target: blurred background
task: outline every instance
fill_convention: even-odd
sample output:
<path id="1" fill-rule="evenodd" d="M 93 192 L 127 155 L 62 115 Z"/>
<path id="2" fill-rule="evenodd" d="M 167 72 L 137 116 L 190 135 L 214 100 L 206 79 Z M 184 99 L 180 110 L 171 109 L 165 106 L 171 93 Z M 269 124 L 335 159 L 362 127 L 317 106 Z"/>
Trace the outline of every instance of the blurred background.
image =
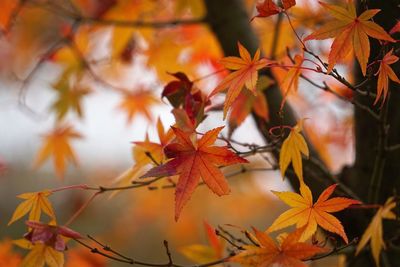
<path id="1" fill-rule="evenodd" d="M 133 141 L 143 141 L 147 133 L 151 141 L 158 142 L 155 123 L 159 117 L 166 128 L 175 123 L 167 99 L 160 100 L 163 86 L 173 79 L 167 72 L 183 71 L 192 79 L 203 77 L 222 69 L 217 60 L 223 57 L 218 44 L 205 24 L 164 27 L 119 27 L 111 23 L 80 23 L 74 16 L 78 14 L 99 21 L 125 20 L 146 22 L 196 19 L 205 15 L 202 0 L 188 1 L 110 0 L 32 1 L 2 0 L 0 11 L 0 184 L 0 252 L 10 257 L 11 253 L 8 249 L 9 240 L 19 239 L 26 232 L 25 219 L 6 226 L 19 202 L 18 194 L 79 184 L 110 186 L 116 184 L 116 179 L 135 164 L 132 154 Z M 156 185 L 158 189 L 141 188 L 123 191 L 110 198 L 110 192 L 97 197 L 69 227 L 81 233 L 91 235 L 121 253 L 142 261 L 160 262 L 167 260 L 162 241 L 168 239 L 176 262 L 190 263 L 179 251 L 192 244 L 208 244 L 203 224 L 206 220 L 214 227 L 220 225 L 237 233 L 241 232 L 225 224 L 232 224 L 248 230 L 252 226 L 265 230 L 281 212 L 288 208 L 269 191 L 274 190 L 291 190 L 289 184 L 281 178 L 279 171 L 242 173 L 229 178 L 232 194 L 219 198 L 204 186 L 198 188 L 184 209 L 178 222 L 174 221 L 174 189 L 161 189 L 165 182 Z M 336 171 L 353 160 L 352 141 L 352 110 L 349 105 L 301 81 L 298 94 L 289 96 L 289 100 L 301 118 L 308 118 L 305 130 L 329 167 Z M 78 165 L 68 164 L 63 179 L 57 176 L 51 158 L 38 168 L 32 166 L 48 133 L 59 124 L 72 125 L 84 138 L 72 140 L 71 145 L 77 157 Z M 50 195 L 60 225 L 67 221 L 91 196 L 92 192 L 81 190 L 66 190 Z M 313 1 L 300 1 L 293 12 L 296 29 L 303 34 L 317 25 L 324 15 Z M 70 251 L 66 255 L 67 266 L 122 266 L 92 253 L 73 242 L 69 242 Z M 151 92 L 158 101 L 137 111 L 121 108 L 121 104 L 128 96 L 118 88 L 123 88 L 132 93 L 145 91 Z M 233 134 L 232 139 L 245 143 L 265 144 L 252 119 L 249 115 Z M 282 62 L 290 62 L 286 53 L 287 48 L 294 52 L 299 51 L 294 36 L 286 22 L 282 21 L 277 56 Z M 261 39 L 260 45 L 267 56 L 273 38 L 271 29 L 278 17 L 251 22 Z M 222 111 L 211 112 L 198 129 L 203 132 L 226 123 L 222 118 Z M 220 73 L 200 80 L 198 87 L 209 93 L 226 73 Z M 86 88 L 78 101 L 81 110 L 66 100 L 65 91 Z M 250 158 L 252 168 L 266 168 L 272 165 L 258 155 Z M 246 4 L 250 17 L 255 14 L 255 1 L 246 0 Z M 320 43 L 315 48 L 322 56 L 330 46 Z M 228 174 L 239 171 L 241 166 L 234 166 L 223 171 Z M 70 37 L 78 48 L 80 55 L 71 47 Z M 280 78 L 286 70 L 277 70 L 275 75 Z M 14 248 L 15 252 L 23 255 L 25 251 Z M 338 93 L 348 93 L 338 86 Z M 305 72 L 311 79 L 315 74 Z M 345 64 L 339 67 L 345 69 L 349 67 Z M 216 102 L 224 101 L 222 96 Z"/>

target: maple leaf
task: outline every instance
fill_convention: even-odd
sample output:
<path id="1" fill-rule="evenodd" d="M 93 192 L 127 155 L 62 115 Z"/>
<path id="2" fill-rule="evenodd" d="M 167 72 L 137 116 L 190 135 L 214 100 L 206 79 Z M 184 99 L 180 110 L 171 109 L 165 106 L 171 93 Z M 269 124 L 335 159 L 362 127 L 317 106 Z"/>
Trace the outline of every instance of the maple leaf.
<path id="1" fill-rule="evenodd" d="M 399 60 L 398 56 L 393 55 L 393 49 L 387 53 L 380 62 L 380 66 L 378 72 L 377 93 L 375 101 L 374 100 L 374 105 L 376 104 L 383 94 L 382 105 L 385 101 L 388 93 L 389 87 L 389 79 L 395 82 L 400 84 L 400 81 L 396 74 L 393 70 L 389 65 L 393 64 Z"/>
<path id="2" fill-rule="evenodd" d="M 269 16 L 277 14 L 281 12 L 281 9 L 271 0 L 265 0 L 262 2 L 257 3 L 256 7 L 258 14 L 254 17 L 269 17 Z M 254 19 L 253 17 L 252 19 Z"/>
<path id="3" fill-rule="evenodd" d="M 164 147 L 170 142 L 173 137 L 173 133 L 171 129 L 165 132 L 160 117 L 157 121 L 157 130 L 159 139 L 159 143 L 149 141 L 147 134 L 144 142 L 134 142 L 133 141 L 134 145 L 132 149 L 133 158 L 135 162 L 134 166 L 125 171 L 115 179 L 114 184 L 119 187 L 131 185 L 132 181 L 143 174 L 144 167 L 150 164 L 154 166 L 156 161 L 159 165 L 165 160 L 165 156 L 163 152 Z M 115 190 L 110 194 L 110 198 L 114 197 L 114 196 L 120 192 L 119 190 Z"/>
<path id="4" fill-rule="evenodd" d="M 263 2 L 259 2 L 256 6 L 256 8 L 258 13 L 255 17 L 251 18 L 253 19 L 256 17 L 269 17 L 269 16 L 277 14 L 283 11 L 283 9 L 279 7 L 271 0 L 264 0 Z M 281 0 L 284 10 L 287 10 L 293 6 L 297 4 L 295 0 Z"/>
<path id="5" fill-rule="evenodd" d="M 13 243 L 23 248 L 32 250 L 25 256 L 20 266 L 21 267 L 43 267 L 46 265 L 49 267 L 64 267 L 64 255 L 62 252 L 58 251 L 51 247 L 44 244 L 40 243 L 33 244 L 27 240 L 18 240 Z"/>
<path id="6" fill-rule="evenodd" d="M 346 57 L 353 48 L 357 59 L 360 65 L 363 75 L 366 76 L 366 69 L 370 53 L 370 49 L 369 36 L 376 39 L 394 42 L 395 40 L 387 34 L 383 28 L 370 20 L 374 16 L 381 10 L 377 9 L 370 9 L 357 16 L 355 6 L 353 2 L 349 1 L 346 7 L 328 4 L 321 2 L 320 3 L 336 20 L 327 23 L 318 30 L 305 38 L 304 41 L 315 39 L 320 40 L 335 37 L 335 38 L 332 44 L 328 59 L 328 72 L 331 72 L 338 60 Z"/>
<path id="7" fill-rule="evenodd" d="M 268 231 L 274 231 L 296 224 L 297 228 L 306 226 L 304 231 L 300 240 L 305 241 L 315 233 L 318 225 L 329 232 L 335 233 L 341 236 L 346 243 L 348 243 L 348 239 L 340 221 L 330 213 L 340 211 L 352 205 L 361 203 L 360 201 L 341 197 L 336 197 L 328 199 L 336 188 L 337 184 L 331 185 L 322 192 L 317 201 L 313 204 L 313 196 L 308 186 L 303 181 L 300 186 L 300 194 L 292 192 L 272 192 L 284 202 L 292 208 L 280 215 L 268 229 Z"/>
<path id="8" fill-rule="evenodd" d="M 26 193 L 16 196 L 21 199 L 26 199 L 18 205 L 11 218 L 8 224 L 9 225 L 18 220 L 29 212 L 29 216 L 28 217 L 30 221 L 39 221 L 42 211 L 45 213 L 54 221 L 57 220 L 52 206 L 48 198 L 53 192 L 45 190 L 38 192 Z"/>
<path id="9" fill-rule="evenodd" d="M 132 121 L 135 116 L 140 113 L 144 115 L 150 122 L 152 119 L 151 113 L 149 111 L 150 107 L 154 105 L 159 103 L 158 99 L 154 96 L 152 92 L 141 90 L 143 91 L 134 92 L 126 91 L 121 102 L 119 103 L 118 108 L 128 114 L 127 121 L 128 123 Z"/>
<path id="10" fill-rule="evenodd" d="M 207 97 L 203 94 L 201 90 L 196 89 L 193 85 L 194 84 L 185 74 L 181 72 L 172 73 L 170 74 L 179 80 L 170 81 L 165 87 L 162 93 L 162 97 L 166 97 L 174 108 L 175 108 L 172 112 L 176 118 L 177 124 L 182 124 L 183 120 L 185 125 L 189 126 L 189 128 L 194 129 L 205 118 L 204 113 L 204 109 L 211 103 Z"/>
<path id="11" fill-rule="evenodd" d="M 292 91 L 297 91 L 299 82 L 299 78 L 301 74 L 301 66 L 304 60 L 303 56 L 301 55 L 296 55 L 294 58 L 294 64 L 292 68 L 290 68 L 286 75 L 281 84 L 281 89 L 282 89 L 284 93 L 280 108 L 282 110 L 287 97 L 291 90 Z"/>
<path id="12" fill-rule="evenodd" d="M 302 262 L 318 254 L 326 252 L 328 249 L 305 243 L 300 241 L 302 234 L 306 227 L 302 227 L 289 234 L 278 244 L 268 235 L 266 233 L 253 228 L 256 238 L 260 246 L 244 245 L 245 250 L 230 258 L 229 261 L 239 263 L 245 266 L 270 267 L 276 266 L 295 267 L 306 267 L 307 265 Z"/>
<path id="13" fill-rule="evenodd" d="M 291 162 L 294 170 L 296 174 L 300 181 L 303 181 L 302 158 L 301 153 L 307 157 L 309 156 L 309 152 L 307 144 L 304 138 L 300 133 L 303 127 L 303 120 L 300 120 L 296 126 L 292 128 L 290 133 L 283 143 L 280 151 L 279 162 L 282 177 L 284 177 L 287 168 Z"/>
<path id="14" fill-rule="evenodd" d="M 265 97 L 261 92 L 266 89 L 273 84 L 272 80 L 266 76 L 261 76 L 257 84 L 257 90 L 258 92 L 256 96 L 246 89 L 242 90 L 237 99 L 233 102 L 230 113 L 228 122 L 229 126 L 229 137 L 234 130 L 242 124 L 242 123 L 252 111 L 260 117 L 268 121 L 269 119 L 269 112 L 268 105 L 267 101 Z"/>
<path id="15" fill-rule="evenodd" d="M 57 83 L 53 85 L 53 89 L 55 89 L 58 94 L 57 100 L 53 103 L 51 109 L 55 110 L 57 117 L 57 121 L 63 119 L 69 110 L 75 111 L 80 118 L 83 115 L 81 106 L 81 102 L 82 98 L 90 93 L 90 89 L 78 86 L 71 86 L 69 80 L 68 71 L 63 74 Z"/>
<path id="16" fill-rule="evenodd" d="M 208 242 L 210 246 L 207 246 L 199 244 L 195 244 L 183 247 L 179 251 L 189 259 L 197 263 L 205 263 L 215 261 L 222 258 L 223 256 L 224 244 L 220 238 L 216 234 L 214 228 L 205 221 L 204 225 L 207 236 Z"/>
<path id="17" fill-rule="evenodd" d="M 31 242 L 33 244 L 41 243 L 51 247 L 58 251 L 66 251 L 66 246 L 65 241 L 63 237 L 74 239 L 79 239 L 84 238 L 80 234 L 64 226 L 60 226 L 50 225 L 35 221 L 27 221 L 26 224 L 31 230 L 26 234 L 25 233 L 24 238 Z"/>
<path id="18" fill-rule="evenodd" d="M 44 135 L 45 140 L 43 145 L 37 154 L 36 159 L 34 163 L 34 167 L 37 168 L 40 166 L 51 156 L 53 157 L 54 167 L 57 175 L 62 178 L 64 174 L 66 161 L 72 161 L 75 165 L 77 164 L 76 157 L 71 147 L 70 143 L 70 139 L 78 139 L 83 137 L 70 126 L 66 125 L 56 127 L 53 131 L 48 134 Z"/>
<path id="19" fill-rule="evenodd" d="M 231 73 L 221 81 L 221 83 L 213 90 L 209 96 L 210 97 L 214 95 L 227 88 L 228 88 L 228 92 L 226 98 L 224 106 L 224 120 L 228 110 L 241 91 L 244 86 L 248 89 L 254 94 L 256 94 L 256 85 L 258 78 L 258 71 L 266 66 L 271 62 L 264 58 L 260 58 L 260 50 L 258 49 L 252 59 L 250 54 L 247 49 L 238 42 L 238 45 L 240 57 L 234 57 L 232 56 L 226 57 L 221 60 L 221 64 L 227 68 L 235 71 Z"/>
<path id="20" fill-rule="evenodd" d="M 219 127 L 206 132 L 195 144 L 190 140 L 190 134 L 179 129 L 172 127 L 176 137 L 177 142 L 167 145 L 164 150 L 167 157 L 173 159 L 164 164 L 154 168 L 141 177 L 155 177 L 179 175 L 179 179 L 176 186 L 175 197 L 175 220 L 179 220 L 178 219 L 183 207 L 188 201 L 199 183 L 201 177 L 205 184 L 215 193 L 220 196 L 228 194 L 230 191 L 228 184 L 218 166 L 226 166 L 241 163 L 247 163 L 248 161 L 240 157 L 225 147 L 211 146 L 216 140 L 218 134 L 224 127 Z"/>
<path id="21" fill-rule="evenodd" d="M 373 257 L 377 266 L 380 266 L 380 252 L 385 246 L 383 238 L 383 232 L 382 219 L 389 219 L 393 220 L 396 219 L 396 214 L 391 210 L 396 207 L 396 203 L 393 197 L 390 197 L 382 207 L 380 207 L 362 236 L 358 244 L 356 251 L 357 256 L 370 240 L 370 244 Z"/>
<path id="22" fill-rule="evenodd" d="M 165 131 L 162 123 L 159 118 L 157 121 L 157 130 L 159 141 L 158 143 L 149 141 L 148 137 L 146 135 L 145 141 L 140 142 L 133 142 L 134 146 L 132 150 L 133 157 L 137 165 L 143 166 L 149 164 L 155 165 L 155 160 L 158 164 L 162 164 L 165 159 L 164 149 L 169 143 L 172 139 L 174 135 L 172 130 Z M 147 155 L 150 154 L 151 158 Z"/>
<path id="23" fill-rule="evenodd" d="M 400 20 L 398 20 L 396 24 L 392 28 L 389 32 L 389 34 L 393 34 L 399 32 L 400 32 Z"/>

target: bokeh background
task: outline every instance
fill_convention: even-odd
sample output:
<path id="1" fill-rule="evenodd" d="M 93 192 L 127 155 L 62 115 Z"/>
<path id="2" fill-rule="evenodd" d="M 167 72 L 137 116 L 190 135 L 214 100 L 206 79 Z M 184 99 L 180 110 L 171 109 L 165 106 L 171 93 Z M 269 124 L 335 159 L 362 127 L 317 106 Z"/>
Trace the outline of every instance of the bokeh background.
<path id="1" fill-rule="evenodd" d="M 109 186 L 115 183 L 115 179 L 134 164 L 132 156 L 132 141 L 143 141 L 147 132 L 151 140 L 158 141 L 154 124 L 159 117 L 166 128 L 174 123 L 170 105 L 164 100 L 148 109 L 151 119 L 139 114 L 129 121 L 125 112 L 117 108 L 121 100 L 121 95 L 105 85 L 87 78 L 85 82 L 92 92 L 82 100 L 83 118 L 69 112 L 65 120 L 85 137 L 72 143 L 78 159 L 79 166 L 69 165 L 64 179 L 57 178 L 51 160 L 39 168 L 33 168 L 33 162 L 43 141 L 43 135 L 55 125 L 56 119 L 51 106 L 59 95 L 53 87 L 66 67 L 65 61 L 52 58 L 41 63 L 41 56 L 68 19 L 58 19 L 56 13 L 51 14 L 51 5 L 58 5 L 69 8 L 65 1 L 54 1 L 46 11 L 46 1 L 31 1 L 12 20 L 12 27 L 6 30 L 5 26 L 17 1 L 6 0 L 0 14 L 3 22 L 0 40 L 0 161 L 2 166 L 0 177 L 0 247 L 6 248 L 9 240 L 21 238 L 26 230 L 23 220 L 6 226 L 20 200 L 16 198 L 18 194 L 56 188 L 76 184 L 100 185 Z M 240 235 L 239 230 L 225 225 L 229 224 L 248 229 L 253 226 L 264 230 L 286 207 L 269 191 L 274 190 L 292 190 L 277 171 L 243 173 L 229 178 L 232 194 L 219 198 L 204 186 L 200 186 L 184 209 L 178 222 L 174 221 L 174 189 L 150 190 L 146 187 L 124 191 L 111 198 L 108 192 L 96 198 L 69 227 L 83 234 L 89 234 L 120 252 L 138 260 L 156 262 L 167 260 L 162 240 L 168 240 L 175 259 L 183 263 L 191 262 L 178 251 L 191 244 L 208 244 L 202 222 L 206 221 L 215 227 L 221 225 Z M 85 57 L 92 60 L 105 61 L 93 66 L 98 75 L 118 86 L 131 89 L 144 88 L 151 90 L 155 96 L 160 97 L 163 86 L 171 77 L 164 72 L 180 70 L 187 72 L 192 78 L 201 77 L 217 70 L 215 58 L 223 57 L 207 27 L 201 26 L 155 29 L 150 34 L 140 30 L 128 32 L 130 37 L 139 35 L 144 51 L 134 52 L 132 58 L 122 64 L 120 58 L 108 56 L 114 53 L 112 43 L 116 29 L 111 25 L 103 28 L 85 29 L 87 40 Z M 311 87 L 301 81 L 298 94 L 289 97 L 300 117 L 307 118 L 306 131 L 330 168 L 337 171 L 352 160 L 351 106 Z M 158 1 L 119 1 L 113 1 L 99 18 L 108 14 L 113 18 L 154 20 L 196 17 L 205 13 L 201 1 Z M 80 190 L 66 190 L 50 196 L 60 224 L 68 220 L 90 196 L 91 192 Z M 118 263 L 93 254 L 71 241 L 66 266 L 123 266 Z M 307 26 L 314 27 L 323 15 L 313 1 L 299 1 L 294 13 L 296 29 L 304 33 Z M 232 135 L 235 140 L 263 145 L 263 141 L 250 116 Z M 296 42 L 287 24 L 283 22 L 278 48 L 281 61 L 287 61 L 286 48 L 297 50 Z M 253 20 L 252 25 L 260 33 L 262 51 L 269 51 L 271 44 L 271 25 L 276 18 L 269 20 Z M 225 124 L 221 112 L 212 112 L 199 129 L 203 131 Z M 102 1 L 72 1 L 84 14 L 106 6 Z M 217 76 L 202 80 L 199 86 L 207 92 L 213 88 L 221 77 Z M 270 166 L 260 155 L 249 158 L 253 167 L 266 167 Z M 321 42 L 314 48 L 323 55 L 330 46 Z M 250 15 L 255 13 L 254 1 L 246 1 Z M 240 170 L 240 165 L 226 170 L 226 174 Z M 166 42 L 165 47 L 154 42 L 158 39 Z M 131 8 L 129 13 L 123 13 L 123 5 Z M 201 50 L 201 60 L 193 57 Z M 15 252 L 23 255 L 24 251 L 14 248 Z M 163 34 L 175 39 L 163 39 Z M 330 264 L 337 266 L 335 258 Z M 339 66 L 345 71 L 348 66 Z M 314 73 L 307 73 L 312 79 Z M 21 90 L 24 95 L 21 104 Z M 158 38 L 148 38 L 152 34 Z"/>

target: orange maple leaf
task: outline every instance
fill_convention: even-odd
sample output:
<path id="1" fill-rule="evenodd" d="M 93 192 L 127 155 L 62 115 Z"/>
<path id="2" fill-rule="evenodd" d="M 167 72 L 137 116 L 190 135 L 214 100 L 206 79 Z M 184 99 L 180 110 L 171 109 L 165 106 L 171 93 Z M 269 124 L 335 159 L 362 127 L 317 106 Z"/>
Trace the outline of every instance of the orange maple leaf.
<path id="1" fill-rule="evenodd" d="M 328 59 L 328 72 L 331 72 L 338 60 L 346 57 L 353 48 L 357 59 L 360 65 L 363 75 L 366 76 L 366 69 L 370 53 L 370 45 L 368 36 L 372 37 L 376 39 L 394 42 L 395 40 L 389 35 L 385 31 L 382 27 L 369 20 L 381 10 L 379 9 L 370 9 L 357 16 L 355 6 L 353 2 L 349 1 L 346 7 L 328 4 L 321 2 L 320 3 L 336 20 L 327 23 L 318 30 L 305 38 L 305 41 L 315 39 L 320 40 L 335 37 L 335 39 L 332 44 Z"/>
<path id="2" fill-rule="evenodd" d="M 257 85 L 257 94 L 256 96 L 246 89 L 242 90 L 239 95 L 233 103 L 231 107 L 231 112 L 230 112 L 228 121 L 229 127 L 229 135 L 238 127 L 242 124 L 242 123 L 252 111 L 260 117 L 268 121 L 269 119 L 269 112 L 268 103 L 262 91 L 267 89 L 274 82 L 266 76 L 260 76 Z"/>
<path id="3" fill-rule="evenodd" d="M 56 219 L 55 213 L 50 201 L 48 200 L 48 196 L 52 195 L 51 191 L 45 190 L 43 191 L 30 193 L 26 193 L 18 195 L 17 197 L 26 200 L 18 205 L 11 218 L 8 224 L 9 225 L 18 220 L 29 212 L 29 217 L 28 217 L 30 221 L 39 221 L 41 216 L 42 211 L 48 215 L 54 222 Z"/>
<path id="4" fill-rule="evenodd" d="M 306 227 L 302 227 L 287 235 L 279 245 L 268 235 L 266 233 L 253 228 L 256 238 L 260 246 L 254 246 L 248 245 L 244 246 L 245 250 L 230 258 L 229 261 L 239 263 L 245 266 L 268 267 L 278 266 L 293 267 L 306 267 L 307 265 L 302 262 L 318 254 L 326 252 L 327 249 L 310 244 L 305 243 L 300 241 L 302 234 Z"/>
<path id="5" fill-rule="evenodd" d="M 299 54 L 294 57 L 294 65 L 289 70 L 286 74 L 280 86 L 284 93 L 280 108 L 282 111 L 285 102 L 288 95 L 291 91 L 297 91 L 299 82 L 299 78 L 301 74 L 301 64 L 302 66 L 304 60 L 303 56 Z"/>
<path id="6" fill-rule="evenodd" d="M 388 93 L 389 87 L 389 79 L 397 83 L 400 83 L 399 79 L 393 70 L 389 65 L 393 64 L 399 60 L 398 56 L 393 55 L 393 50 L 391 50 L 384 56 L 380 63 L 380 66 L 378 72 L 377 93 L 376 98 L 374 102 L 374 106 L 376 104 L 383 94 L 383 96 L 382 105 L 385 101 Z"/>
<path id="7" fill-rule="evenodd" d="M 215 193 L 220 196 L 228 194 L 230 191 L 229 186 L 223 174 L 217 166 L 226 166 L 239 163 L 247 163 L 248 161 L 240 157 L 225 147 L 211 146 L 216 140 L 218 134 L 224 127 L 218 127 L 207 132 L 195 143 L 192 142 L 190 134 L 172 126 L 172 128 L 176 136 L 176 143 L 169 144 L 165 147 L 164 151 L 167 157 L 173 159 L 164 164 L 154 168 L 141 177 L 155 177 L 179 175 L 179 179 L 176 186 L 175 199 L 175 218 L 177 221 L 183 207 L 188 201 L 199 183 L 201 177 L 205 184 Z"/>
<path id="8" fill-rule="evenodd" d="M 329 213 L 340 211 L 352 205 L 361 203 L 360 201 L 341 197 L 337 197 L 328 199 L 336 188 L 337 184 L 331 185 L 322 192 L 317 201 L 313 204 L 313 198 L 312 193 L 307 185 L 303 182 L 300 186 L 300 194 L 292 192 L 272 192 L 292 208 L 280 215 L 268 229 L 268 231 L 274 231 L 296 224 L 298 228 L 305 226 L 305 229 L 300 240 L 305 241 L 315 233 L 318 225 L 328 231 L 340 235 L 347 244 L 349 242 L 341 222 Z"/>
<path id="9" fill-rule="evenodd" d="M 236 57 L 232 56 L 226 57 L 221 60 L 221 64 L 227 68 L 235 71 L 231 73 L 221 81 L 221 83 L 213 90 L 209 96 L 210 97 L 214 95 L 227 88 L 228 88 L 228 92 L 226 98 L 224 106 L 224 120 L 228 110 L 231 106 L 233 102 L 238 96 L 244 86 L 248 89 L 254 94 L 256 94 L 256 86 L 258 78 L 258 70 L 259 70 L 271 63 L 271 62 L 264 58 L 260 58 L 260 50 L 258 49 L 252 59 L 250 54 L 247 49 L 238 42 L 238 45 L 240 57 Z"/>
<path id="10" fill-rule="evenodd" d="M 64 174 L 66 161 L 72 161 L 76 166 L 77 162 L 76 157 L 71 147 L 70 142 L 71 139 L 78 139 L 83 137 L 70 126 L 65 125 L 56 127 L 53 131 L 48 134 L 44 135 L 44 143 L 37 155 L 34 163 L 34 167 L 37 168 L 40 166 L 51 156 L 53 157 L 54 165 L 57 175 L 62 178 Z"/>
<path id="11" fill-rule="evenodd" d="M 152 119 L 151 113 L 149 111 L 150 107 L 154 105 L 159 103 L 159 100 L 154 96 L 152 92 L 143 90 L 136 92 L 125 91 L 123 98 L 117 107 L 128 115 L 127 122 L 130 123 L 136 115 L 140 113 L 144 115 L 150 122 Z"/>

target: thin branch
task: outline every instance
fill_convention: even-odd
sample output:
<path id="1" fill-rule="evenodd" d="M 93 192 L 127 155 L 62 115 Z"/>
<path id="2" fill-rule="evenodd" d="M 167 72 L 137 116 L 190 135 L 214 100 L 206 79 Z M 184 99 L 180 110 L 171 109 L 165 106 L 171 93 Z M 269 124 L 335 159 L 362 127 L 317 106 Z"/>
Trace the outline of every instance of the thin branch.
<path id="1" fill-rule="evenodd" d="M 388 152 L 392 152 L 396 151 L 400 149 L 400 144 L 396 144 L 394 145 L 388 146 L 384 149 Z"/>
<path id="2" fill-rule="evenodd" d="M 341 251 L 358 243 L 358 239 L 356 238 L 347 244 L 340 247 L 336 247 L 331 251 L 325 254 L 318 255 L 305 260 L 305 261 L 309 261 L 309 260 L 313 261 L 328 257 L 334 254 L 336 254 Z"/>
<path id="3" fill-rule="evenodd" d="M 28 86 L 37 73 L 43 65 L 44 63 L 49 57 L 51 55 L 65 42 L 65 38 L 61 38 L 57 40 L 51 45 L 48 48 L 41 56 L 33 68 L 25 78 L 21 80 L 21 84 L 19 88 L 17 89 L 19 90 L 18 97 L 18 102 L 19 106 L 27 111 L 29 115 L 34 115 L 36 119 L 41 119 L 42 117 L 43 116 L 37 114 L 34 110 L 27 105 L 26 100 L 26 94 L 28 87 Z"/>
<path id="4" fill-rule="evenodd" d="M 236 237 L 231 233 L 227 230 L 223 228 L 223 227 L 219 225 L 218 228 L 221 231 L 228 236 L 229 236 L 230 239 L 235 241 L 236 242 L 240 243 L 244 245 L 250 245 L 241 238 L 238 238 Z"/>
<path id="5" fill-rule="evenodd" d="M 300 74 L 300 77 L 311 84 L 315 87 L 323 90 L 332 94 L 338 98 L 343 101 L 348 102 L 361 109 L 365 111 L 370 115 L 376 120 L 378 121 L 380 120 L 379 115 L 374 112 L 371 108 L 365 105 L 364 105 L 353 99 L 346 98 L 345 96 L 341 95 L 333 90 L 324 80 L 323 85 L 320 85 L 315 82 L 309 78 L 302 74 Z M 345 85 L 350 88 L 349 85 L 353 87 L 352 85 L 345 80 Z M 293 58 L 291 57 L 289 52 L 288 51 L 288 56 L 291 61 L 294 62 Z M 321 73 L 325 73 L 320 71 L 319 71 Z M 340 77 L 341 79 L 341 76 L 337 76 Z M 363 83 L 366 81 L 362 82 Z"/>
<path id="6" fill-rule="evenodd" d="M 127 260 L 128 261 L 132 262 L 133 260 L 131 258 L 127 257 L 116 251 L 111 248 L 110 246 L 103 244 L 102 243 L 91 236 L 89 235 L 87 235 L 88 238 L 102 247 L 102 249 L 113 254 L 114 254 L 119 257 Z"/>
<path id="7" fill-rule="evenodd" d="M 91 253 L 98 254 L 105 257 L 115 261 L 125 263 L 134 265 L 135 263 L 136 262 L 132 259 L 126 260 L 128 259 L 120 258 L 116 257 L 103 252 L 96 248 L 89 245 L 78 239 L 73 239 L 81 245 L 89 249 Z"/>
<path id="8" fill-rule="evenodd" d="M 206 23 L 206 17 L 199 18 L 189 19 L 175 19 L 167 21 L 152 21 L 130 20 L 116 20 L 96 18 L 82 17 L 75 17 L 76 20 L 83 24 L 91 24 L 107 26 L 123 27 L 134 28 L 166 28 L 180 26 L 199 24 Z"/>
<path id="9" fill-rule="evenodd" d="M 73 239 L 77 242 L 91 251 L 90 252 L 100 255 L 115 261 L 132 265 L 150 266 L 157 267 L 205 267 L 217 265 L 226 262 L 232 255 L 217 260 L 202 264 L 192 265 L 181 265 L 177 264 L 172 261 L 172 257 L 168 247 L 168 243 L 164 241 L 164 246 L 166 247 L 166 251 L 168 258 L 168 262 L 164 263 L 154 263 L 139 261 L 129 257 L 123 256 L 121 253 L 117 252 L 110 247 L 109 246 L 105 246 L 101 243 L 94 239 L 90 237 L 88 237 L 92 240 L 104 250 L 111 253 L 111 254 L 106 253 L 78 239 Z"/>
<path id="10" fill-rule="evenodd" d="M 64 225 L 67 226 L 71 224 L 81 213 L 85 210 L 94 199 L 97 196 L 101 193 L 100 191 L 98 192 L 96 192 L 82 205 L 71 217 Z"/>

